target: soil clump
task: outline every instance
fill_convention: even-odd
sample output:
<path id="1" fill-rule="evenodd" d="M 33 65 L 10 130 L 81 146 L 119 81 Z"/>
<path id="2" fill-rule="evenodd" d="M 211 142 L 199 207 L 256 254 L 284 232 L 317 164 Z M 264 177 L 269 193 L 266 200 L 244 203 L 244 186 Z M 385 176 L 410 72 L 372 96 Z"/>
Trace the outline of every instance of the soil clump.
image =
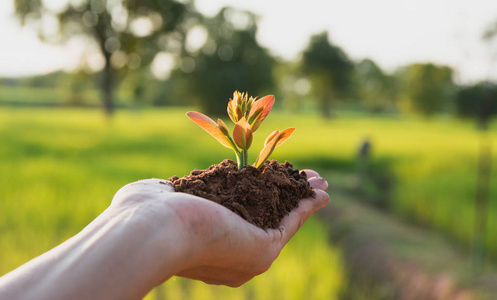
<path id="1" fill-rule="evenodd" d="M 194 170 L 187 176 L 180 178 L 174 176 L 168 179 L 173 184 L 176 191 L 187 193 L 208 199 L 224 206 L 236 213 L 249 222 L 261 228 L 277 228 L 282 218 L 298 205 L 299 200 L 315 196 L 315 192 L 311 189 L 305 173 L 295 169 L 291 163 L 287 162 L 281 164 L 274 160 L 268 161 L 259 169 L 248 165 L 239 170 L 236 163 L 227 159 L 218 164 L 210 166 L 207 170 Z"/>

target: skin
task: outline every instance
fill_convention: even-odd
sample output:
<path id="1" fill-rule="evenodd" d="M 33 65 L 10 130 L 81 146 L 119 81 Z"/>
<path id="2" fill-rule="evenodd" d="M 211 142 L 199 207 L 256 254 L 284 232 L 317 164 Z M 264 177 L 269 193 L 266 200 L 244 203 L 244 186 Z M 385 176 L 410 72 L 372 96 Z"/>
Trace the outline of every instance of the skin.
<path id="1" fill-rule="evenodd" d="M 247 222 L 229 210 L 215 203 L 199 197 L 175 192 L 166 180 L 153 179 L 143 180 L 126 185 L 117 192 L 110 206 L 78 234 L 56 247 L 0 278 L 0 299 L 141 299 L 153 288 L 175 275 L 203 281 L 207 283 L 237 287 L 267 270 L 285 245 L 311 215 L 329 202 L 329 196 L 325 191 L 329 184 L 314 171 L 305 169 L 310 184 L 317 194 L 315 198 L 302 199 L 298 207 L 294 209 L 283 219 L 279 228 L 263 230 Z"/>

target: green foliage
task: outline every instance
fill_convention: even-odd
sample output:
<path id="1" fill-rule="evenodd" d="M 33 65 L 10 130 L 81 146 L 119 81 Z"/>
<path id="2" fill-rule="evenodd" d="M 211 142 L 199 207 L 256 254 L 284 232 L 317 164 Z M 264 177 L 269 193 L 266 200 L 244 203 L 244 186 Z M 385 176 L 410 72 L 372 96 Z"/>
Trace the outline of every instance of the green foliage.
<path id="1" fill-rule="evenodd" d="M 388 75 L 373 61 L 369 59 L 364 59 L 355 66 L 354 79 L 355 92 L 363 104 L 372 112 L 379 112 L 391 110 L 394 110 L 397 101 L 399 89 L 397 78 L 393 75 Z"/>
<path id="2" fill-rule="evenodd" d="M 109 125 L 96 110 L 53 109 L 16 109 L 9 108 L 0 110 L 0 248 L 0 276 L 62 242 L 79 231 L 108 206 L 115 192 L 129 182 L 151 177 L 164 178 L 174 175 L 185 175 L 195 168 L 206 169 L 214 160 L 222 161 L 230 150 L 221 151 L 217 144 L 207 142 L 212 138 L 203 133 L 184 117 L 184 108 L 152 111 L 136 112 L 119 112 Z M 170 280 L 160 289 L 167 298 L 186 299 L 337 299 L 343 283 L 343 266 L 339 250 L 328 243 L 326 229 L 317 220 L 309 220 L 284 249 L 269 271 L 237 289 L 209 285 L 199 282 L 176 278 Z M 203 145 L 201 151 L 191 145 L 192 138 Z M 278 124 L 284 124 L 284 118 L 279 118 Z M 261 127 L 263 135 L 270 133 Z M 263 141 L 258 139 L 254 141 L 261 145 Z M 147 299 L 155 298 L 152 292 Z"/>
<path id="3" fill-rule="evenodd" d="M 104 59 L 104 66 L 100 82 L 105 110 L 108 115 L 113 112 L 114 100 L 113 91 L 120 75 L 128 71 L 134 72 L 144 66 L 149 66 L 158 52 L 163 51 L 180 53 L 185 34 L 187 20 L 196 17 L 190 2 L 180 2 L 172 0 L 115 1 L 95 0 L 69 1 L 61 10 L 54 10 L 49 8 L 44 1 L 34 0 L 14 0 L 15 14 L 21 21 L 23 25 L 31 26 L 43 40 L 54 43 L 63 43 L 75 38 L 82 38 L 93 47 L 86 47 L 89 53 L 100 52 Z M 49 19 L 57 21 L 56 30 L 45 30 L 46 26 L 42 26 L 43 21 Z M 140 22 L 149 24 L 148 29 L 143 30 L 144 26 L 137 26 Z M 86 61 L 79 68 L 85 69 Z"/>
<path id="4" fill-rule="evenodd" d="M 429 116 L 448 109 L 449 100 L 454 86 L 452 75 L 453 77 L 453 70 L 449 67 L 436 65 L 429 63 L 419 63 L 408 66 L 403 74 L 405 82 L 405 95 L 409 102 L 409 108 L 424 115 Z"/>
<path id="5" fill-rule="evenodd" d="M 292 148 L 283 147 L 275 154 L 276 158 L 282 157 L 303 166 L 317 169 L 330 167 L 335 170 L 355 171 L 357 149 L 366 135 L 370 138 L 372 145 L 372 168 L 381 168 L 372 172 L 382 176 L 393 176 L 393 187 L 390 195 L 377 195 L 388 199 L 386 206 L 391 208 L 392 212 L 406 219 L 440 231 L 455 240 L 468 249 L 472 241 L 474 221 L 474 206 L 476 195 L 477 173 L 480 137 L 471 121 L 431 119 L 429 123 L 423 119 L 413 118 L 404 118 L 368 117 L 351 115 L 336 118 L 332 124 L 311 116 L 285 115 L 273 114 L 268 126 L 273 122 L 285 122 L 285 119 L 291 119 L 291 124 L 299 129 L 292 137 Z M 490 200 L 488 214 L 487 251 L 492 258 L 497 256 L 497 202 Z M 493 146 L 497 144 L 497 123 L 489 124 L 488 135 Z M 491 176 L 489 199 L 495 199 L 497 195 L 497 176 Z M 497 159 L 492 161 L 492 175 L 497 169 Z M 492 156 L 497 158 L 497 146 L 492 148 Z M 371 180 L 384 180 L 380 177 Z M 347 184 L 355 181 L 349 179 Z M 373 190 L 374 193 L 383 191 Z M 388 165 L 381 165 L 384 161 Z M 335 184 L 330 182 L 331 188 Z"/>
<path id="6" fill-rule="evenodd" d="M 483 33 L 483 36 L 482 36 L 484 40 L 490 41 L 496 37 L 497 35 L 497 21 L 495 21 L 490 24 L 489 24 Z"/>
<path id="7" fill-rule="evenodd" d="M 20 86 L 40 88 L 44 87 L 48 88 L 49 87 L 53 88 L 57 86 L 57 83 L 60 78 L 66 76 L 66 73 L 61 71 L 57 71 L 49 73 L 25 77 L 15 78 L 0 78 L 0 86 L 8 86 L 15 87 Z"/>
<path id="8" fill-rule="evenodd" d="M 313 91 L 316 96 L 320 100 L 324 117 L 330 117 L 330 103 L 332 99 L 346 92 L 350 86 L 352 77 L 353 63 L 342 49 L 330 43 L 327 32 L 320 33 L 311 37 L 310 43 L 303 53 L 302 64 L 302 69 L 304 73 L 312 79 L 313 85 Z"/>
<path id="9" fill-rule="evenodd" d="M 61 81 L 66 81 L 69 74 L 62 72 L 53 72 L 47 74 L 16 78 L 0 78 L 0 104 L 6 104 L 16 106 L 52 106 L 59 105 L 63 102 L 59 99 L 60 94 L 59 85 Z"/>
<path id="10" fill-rule="evenodd" d="M 458 89 L 455 99 L 456 109 L 457 114 L 462 117 L 472 117 L 476 118 L 482 127 L 486 127 L 490 119 L 495 115 L 497 115 L 497 84 L 482 82 L 477 84 L 469 86 L 465 86 Z"/>
<path id="11" fill-rule="evenodd" d="M 93 86 L 91 76 L 83 72 L 79 72 L 72 74 L 66 74 L 66 76 L 61 76 L 57 83 L 57 89 L 58 95 L 60 99 L 60 103 L 66 105 L 72 105 L 79 106 L 98 103 L 98 97 L 95 97 L 93 90 Z"/>
<path id="12" fill-rule="evenodd" d="M 342 49 L 330 43 L 327 31 L 313 36 L 312 35 L 310 43 L 303 54 L 303 70 L 310 72 L 321 70 L 331 74 L 334 79 L 329 83 L 338 90 L 344 90 L 348 87 L 350 78 L 349 78 L 352 66 L 352 63 Z"/>
<path id="13" fill-rule="evenodd" d="M 52 88 L 42 87 L 34 88 L 36 87 L 27 88 L 20 86 L 12 85 L 14 86 L 4 85 L 0 85 L 0 104 L 8 104 L 14 106 L 52 106 L 59 105 L 60 102 L 57 96 L 57 91 Z"/>
<path id="14" fill-rule="evenodd" d="M 120 1 L 92 0 L 72 1 L 59 10 L 54 10 L 47 7 L 44 1 L 34 0 L 15 0 L 15 13 L 22 23 L 35 28 L 42 39 L 52 42 L 64 42 L 79 36 L 84 36 L 97 45 L 103 56 L 107 59 L 117 52 L 124 54 L 122 64 L 115 61 L 111 66 L 116 69 L 129 69 L 134 70 L 142 64 L 148 65 L 158 51 L 167 49 L 161 49 L 157 39 L 162 38 L 162 43 L 166 40 L 165 34 L 180 29 L 179 25 L 192 15 L 192 8 L 189 2 L 182 2 L 171 0 Z M 42 18 L 53 17 L 58 23 L 59 31 L 45 31 L 41 25 Z M 133 25 L 138 20 L 149 22 L 152 26 L 148 32 L 137 31 Z M 138 55 L 138 61 L 134 61 L 133 55 Z"/>
<path id="15" fill-rule="evenodd" d="M 200 25 L 207 31 L 207 40 L 200 50 L 188 53 L 186 57 L 182 58 L 182 65 L 192 64 L 193 69 L 185 68 L 177 71 L 176 76 L 183 76 L 188 82 L 188 91 L 185 97 L 194 97 L 204 112 L 210 115 L 220 115 L 226 112 L 226 100 L 231 94 L 234 89 L 241 91 L 249 91 L 254 94 L 262 94 L 273 89 L 274 85 L 273 71 L 274 59 L 269 55 L 268 51 L 260 46 L 256 40 L 257 28 L 255 14 L 245 11 L 237 11 L 231 8 L 223 8 L 217 15 L 211 18 L 204 18 Z"/>
<path id="16" fill-rule="evenodd" d="M 174 175 L 183 175 L 195 168 L 205 169 L 215 161 L 222 161 L 230 152 L 211 142 L 212 138 L 202 132 L 184 117 L 184 108 L 137 113 L 124 112 L 117 114 L 110 127 L 95 110 L 47 109 L 42 110 L 5 108 L 0 111 L 0 232 L 0 270 L 2 274 L 55 246 L 77 232 L 108 206 L 113 195 L 124 184 L 140 179 L 153 177 L 164 178 Z M 342 169 L 348 172 L 355 170 L 357 147 L 364 136 L 369 136 L 373 145 L 372 160 L 376 162 L 387 161 L 396 178 L 394 191 L 389 203 L 393 213 L 436 229 L 465 245 L 469 245 L 472 236 L 479 138 L 471 121 L 433 119 L 429 122 L 412 118 L 366 118 L 353 115 L 338 117 L 331 125 L 312 115 L 294 115 L 274 111 L 253 141 L 253 145 L 261 147 L 274 126 L 295 126 L 299 128 L 292 136 L 293 143 L 282 145 L 274 155 L 274 159 L 291 161 L 298 169 L 310 167 L 319 170 L 330 168 L 336 173 Z M 275 299 L 276 291 L 285 290 L 283 299 L 334 299 L 343 276 L 338 251 L 326 243 L 324 230 L 317 223 L 309 227 L 304 226 L 272 266 L 267 276 L 256 277 L 246 288 L 236 289 L 209 286 L 180 279 L 173 279 L 164 286 L 164 293 L 171 298 L 187 298 L 191 295 L 205 294 L 202 299 L 219 299 L 219 295 L 226 295 L 225 299 Z M 489 209 L 487 248 L 491 256 L 497 257 L 497 203 L 491 201 Z M 335 197 L 332 189 L 348 184 L 351 178 L 344 178 L 343 182 L 330 181 L 332 202 Z M 493 145 L 497 145 L 497 124 L 490 123 L 489 132 Z M 490 199 L 497 198 L 497 177 L 492 175 Z M 202 152 L 190 146 L 192 138 L 202 145 Z M 492 170 L 497 170 L 497 160 L 493 160 Z M 493 157 L 497 156 L 497 147 L 493 147 Z"/>

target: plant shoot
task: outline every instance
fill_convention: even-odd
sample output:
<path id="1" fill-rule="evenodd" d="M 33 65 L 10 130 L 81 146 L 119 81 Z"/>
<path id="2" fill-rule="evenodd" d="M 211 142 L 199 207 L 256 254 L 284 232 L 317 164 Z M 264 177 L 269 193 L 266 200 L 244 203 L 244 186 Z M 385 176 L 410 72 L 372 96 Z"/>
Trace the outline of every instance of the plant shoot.
<path id="1" fill-rule="evenodd" d="M 201 113 L 193 111 L 187 113 L 188 117 L 217 140 L 224 146 L 233 150 L 236 156 L 239 170 L 248 164 L 248 150 L 252 144 L 253 134 L 259 127 L 262 122 L 267 116 L 271 110 L 275 100 L 273 95 L 268 95 L 257 100 L 257 97 L 248 97 L 248 93 L 241 93 L 235 90 L 232 100 L 230 97 L 227 109 L 228 114 L 234 125 L 233 131 L 231 136 L 227 125 L 220 119 L 216 122 L 207 116 Z M 275 148 L 281 144 L 291 136 L 296 128 L 289 128 L 282 131 L 276 130 L 267 137 L 263 148 L 255 162 L 254 167 L 259 168 L 263 165 Z"/>

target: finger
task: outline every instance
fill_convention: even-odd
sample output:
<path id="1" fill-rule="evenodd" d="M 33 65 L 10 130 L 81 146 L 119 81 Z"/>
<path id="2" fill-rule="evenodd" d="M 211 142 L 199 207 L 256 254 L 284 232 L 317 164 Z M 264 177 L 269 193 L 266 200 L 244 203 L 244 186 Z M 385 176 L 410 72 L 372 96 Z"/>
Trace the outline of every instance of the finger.
<path id="1" fill-rule="evenodd" d="M 195 280 L 200 280 L 208 284 L 215 285 L 226 285 L 232 287 L 238 287 L 253 278 L 255 276 L 260 274 L 237 270 L 233 267 L 218 267 L 214 266 L 208 267 L 203 266 L 194 269 L 188 270 L 183 271 L 176 274 L 178 276 L 187 278 Z"/>
<path id="2" fill-rule="evenodd" d="M 324 178 L 320 177 L 313 177 L 308 180 L 310 185 L 313 189 L 319 189 L 324 191 L 328 189 L 328 183 Z"/>
<path id="3" fill-rule="evenodd" d="M 319 189 L 315 189 L 316 195 L 314 198 L 309 198 L 303 199 L 299 202 L 299 206 L 291 211 L 288 216 L 283 218 L 279 229 L 282 233 L 283 241 L 286 244 L 290 239 L 298 230 L 309 217 L 314 213 L 329 203 L 330 199 L 328 194 L 324 191 Z"/>
<path id="4" fill-rule="evenodd" d="M 319 177 L 318 171 L 317 173 L 316 171 L 309 169 L 303 169 L 305 170 L 301 170 L 306 173 L 308 179 L 314 177 Z"/>

